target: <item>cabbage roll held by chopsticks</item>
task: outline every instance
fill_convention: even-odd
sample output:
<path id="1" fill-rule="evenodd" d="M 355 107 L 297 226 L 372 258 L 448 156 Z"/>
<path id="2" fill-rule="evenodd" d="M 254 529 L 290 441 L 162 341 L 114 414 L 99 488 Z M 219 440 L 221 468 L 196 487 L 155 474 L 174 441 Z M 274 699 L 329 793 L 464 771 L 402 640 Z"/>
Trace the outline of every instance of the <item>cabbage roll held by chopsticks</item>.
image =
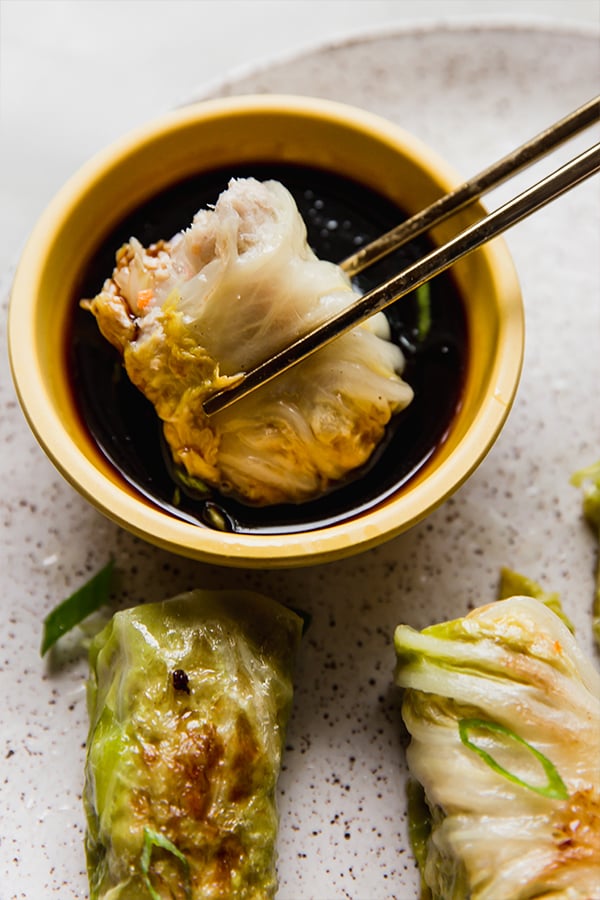
<path id="1" fill-rule="evenodd" d="M 84 800 L 88 824 L 86 843 L 91 900 L 195 900 L 199 898 L 270 898 L 276 891 L 275 850 L 277 823 L 275 792 L 292 693 L 291 670 L 302 631 L 302 620 L 293 612 L 260 595 L 247 592 L 197 590 L 162 603 L 144 605 L 117 613 L 91 644 L 88 695 L 90 718 Z"/>

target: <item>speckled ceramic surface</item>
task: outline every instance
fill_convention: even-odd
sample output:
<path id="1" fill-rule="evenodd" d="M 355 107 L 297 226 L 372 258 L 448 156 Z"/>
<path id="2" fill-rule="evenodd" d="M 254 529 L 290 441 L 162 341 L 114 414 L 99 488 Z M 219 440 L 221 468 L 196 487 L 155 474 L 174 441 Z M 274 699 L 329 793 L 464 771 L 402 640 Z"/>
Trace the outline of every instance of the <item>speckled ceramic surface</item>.
<path id="1" fill-rule="evenodd" d="M 595 460 L 600 452 L 600 358 L 599 179 L 581 186 L 506 235 L 523 287 L 527 319 L 527 343 L 522 383 L 509 421 L 490 455 L 462 489 L 424 523 L 384 546 L 347 561 L 292 571 L 250 572 L 212 568 L 175 557 L 140 542 L 101 517 L 62 480 L 38 448 L 18 408 L 3 351 L 0 389 L 3 622 L 0 634 L 0 900 L 86 897 L 81 788 L 87 721 L 84 696 L 85 652 L 73 638 L 45 662 L 38 655 L 43 616 L 113 554 L 120 572 L 119 597 L 122 605 L 159 599 L 191 586 L 257 588 L 313 613 L 299 663 L 295 701 L 280 786 L 280 900 L 340 898 L 410 900 L 417 897 L 417 876 L 407 839 L 404 789 L 405 769 L 398 693 L 393 686 L 392 630 L 400 620 L 417 627 L 460 614 L 494 596 L 499 567 L 508 564 L 560 593 L 585 650 L 592 652 L 590 626 L 595 546 L 581 518 L 580 496 L 568 481 L 573 470 Z M 319 50 L 228 83 L 221 94 L 269 91 L 322 95 L 367 108 L 392 119 L 430 144 L 467 177 L 596 93 L 600 66 L 596 39 L 580 34 L 495 28 L 407 32 Z M 10 272 L 2 283 L 4 326 Z"/>

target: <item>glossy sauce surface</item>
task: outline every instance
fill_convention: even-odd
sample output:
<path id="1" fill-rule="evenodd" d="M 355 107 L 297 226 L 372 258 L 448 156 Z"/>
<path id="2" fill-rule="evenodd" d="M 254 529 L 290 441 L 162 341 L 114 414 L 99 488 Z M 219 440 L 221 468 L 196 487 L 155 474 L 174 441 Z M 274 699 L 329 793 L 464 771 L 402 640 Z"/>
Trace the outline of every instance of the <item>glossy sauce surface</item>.
<path id="1" fill-rule="evenodd" d="M 279 179 L 293 195 L 307 227 L 309 242 L 319 257 L 338 262 L 405 218 L 399 208 L 374 192 L 345 178 L 310 168 L 276 164 L 258 164 L 199 175 L 158 195 L 131 214 L 104 241 L 84 271 L 73 302 L 74 314 L 68 350 L 73 392 L 82 418 L 103 453 L 125 480 L 162 509 L 179 518 L 208 527 L 245 532 L 284 533 L 324 527 L 343 520 L 382 501 L 421 469 L 443 441 L 461 397 L 468 345 L 463 305 L 450 274 L 444 274 L 430 282 L 430 324 L 425 334 L 420 331 L 419 303 L 412 293 L 386 310 L 394 340 L 402 347 L 406 360 L 405 378 L 416 394 L 408 408 L 393 418 L 382 441 L 367 464 L 326 495 L 302 504 L 254 508 L 213 492 L 208 497 L 193 496 L 173 478 L 169 452 L 162 437 L 162 426 L 152 406 L 130 382 L 114 349 L 101 335 L 93 315 L 79 308 L 79 299 L 95 295 L 114 268 L 116 250 L 133 235 L 146 245 L 187 227 L 198 209 L 214 203 L 232 176 Z M 363 292 L 391 276 L 430 247 L 425 239 L 418 239 L 360 274 L 355 281 Z"/>

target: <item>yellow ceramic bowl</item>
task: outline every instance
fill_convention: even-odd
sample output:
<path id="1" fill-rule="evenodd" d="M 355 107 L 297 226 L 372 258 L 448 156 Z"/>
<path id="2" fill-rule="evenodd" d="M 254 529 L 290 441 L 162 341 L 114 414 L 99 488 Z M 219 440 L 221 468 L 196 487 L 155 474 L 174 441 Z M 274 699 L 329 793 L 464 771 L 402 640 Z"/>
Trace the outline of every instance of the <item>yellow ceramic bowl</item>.
<path id="1" fill-rule="evenodd" d="M 23 410 L 38 441 L 65 478 L 91 503 L 124 528 L 149 541 L 180 554 L 223 565 L 266 567 L 313 564 L 360 552 L 406 530 L 431 512 L 469 476 L 491 447 L 507 416 L 519 379 L 523 349 L 523 313 L 517 277 L 503 241 L 496 239 L 455 266 L 453 270 L 466 310 L 470 349 L 462 401 L 444 443 L 411 481 L 376 506 L 339 524 L 291 534 L 240 534 L 220 532 L 173 517 L 129 486 L 102 454 L 83 423 L 73 397 L 66 364 L 66 346 L 78 279 L 99 245 L 126 215 L 158 192 L 194 174 L 220 166 L 230 166 L 233 176 L 237 165 L 260 160 L 306 164 L 345 175 L 381 193 L 412 214 L 460 182 L 456 175 L 440 158 L 400 128 L 364 111 L 317 99 L 282 96 L 247 96 L 209 101 L 170 114 L 129 135 L 91 160 L 60 191 L 33 231 L 20 262 L 12 290 L 9 317 L 9 348 L 14 379 Z M 438 228 L 434 240 L 441 241 L 474 220 L 473 210 Z"/>

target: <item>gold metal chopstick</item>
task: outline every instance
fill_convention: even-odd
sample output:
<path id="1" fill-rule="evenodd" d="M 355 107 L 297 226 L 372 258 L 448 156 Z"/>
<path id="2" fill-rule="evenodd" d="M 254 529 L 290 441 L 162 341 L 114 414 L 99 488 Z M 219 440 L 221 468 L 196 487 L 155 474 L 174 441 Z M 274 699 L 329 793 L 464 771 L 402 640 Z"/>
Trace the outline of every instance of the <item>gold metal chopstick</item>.
<path id="1" fill-rule="evenodd" d="M 231 387 L 216 393 L 205 400 L 203 407 L 205 414 L 211 415 L 229 406 L 263 384 L 286 371 L 319 349 L 448 268 L 465 255 L 506 230 L 600 170 L 600 142 L 496 210 L 466 229 L 442 246 L 432 251 L 387 281 L 358 298 L 356 302 L 246 373 L 241 374 L 239 381 Z"/>
<path id="2" fill-rule="evenodd" d="M 473 177 L 399 225 L 382 235 L 341 262 L 340 267 L 351 277 L 355 275 L 386 255 L 444 220 L 531 164 L 536 162 L 600 118 L 600 96 L 597 96 Z"/>

